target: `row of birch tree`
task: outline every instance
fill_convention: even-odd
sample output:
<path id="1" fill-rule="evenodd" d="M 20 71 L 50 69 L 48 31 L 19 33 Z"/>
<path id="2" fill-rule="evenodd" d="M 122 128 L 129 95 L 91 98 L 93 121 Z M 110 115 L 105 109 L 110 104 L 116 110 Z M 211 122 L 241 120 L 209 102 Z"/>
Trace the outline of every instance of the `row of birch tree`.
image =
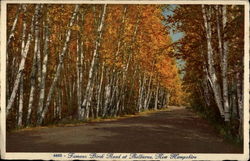
<path id="1" fill-rule="evenodd" d="M 213 117 L 226 124 L 230 129 L 232 134 L 241 138 L 243 133 L 243 86 L 244 35 L 244 6 L 230 5 L 181 5 L 174 8 L 169 8 L 174 14 L 168 17 L 169 26 L 175 29 L 176 31 L 185 33 L 183 38 L 175 45 L 176 51 L 176 56 L 186 61 L 184 84 L 190 96 L 189 97 L 192 106 L 206 114 L 209 117 Z"/>
<path id="2" fill-rule="evenodd" d="M 132 5 L 92 4 L 71 5 L 61 4 L 12 4 L 7 7 L 8 11 L 6 65 L 6 102 L 7 128 L 42 125 L 62 120 L 86 120 L 101 117 L 113 117 L 126 114 L 133 114 L 150 109 L 159 109 L 165 107 L 170 103 L 175 104 L 180 104 L 182 95 L 181 84 L 175 59 L 170 57 L 171 45 L 171 40 L 163 23 L 162 5 Z"/>

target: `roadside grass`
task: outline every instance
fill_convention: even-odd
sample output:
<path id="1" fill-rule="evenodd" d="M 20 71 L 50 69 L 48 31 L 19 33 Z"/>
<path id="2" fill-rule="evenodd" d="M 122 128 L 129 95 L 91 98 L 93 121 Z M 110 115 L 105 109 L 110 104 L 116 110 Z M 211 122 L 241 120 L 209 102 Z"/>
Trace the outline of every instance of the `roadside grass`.
<path id="1" fill-rule="evenodd" d="M 9 132 L 29 131 L 30 131 L 38 129 L 43 129 L 57 127 L 67 127 L 78 126 L 82 126 L 86 125 L 90 123 L 107 122 L 120 120 L 128 118 L 143 116 L 147 116 L 147 115 L 155 113 L 161 111 L 170 111 L 170 109 L 166 107 L 156 110 L 152 109 L 146 110 L 141 111 L 143 112 L 137 112 L 134 114 L 126 114 L 119 116 L 105 117 L 91 118 L 86 120 L 68 119 L 63 119 L 57 122 L 56 122 L 41 126 L 31 126 L 15 128 L 8 131 Z"/>
<path id="2" fill-rule="evenodd" d="M 243 146 L 243 140 L 237 135 L 233 134 L 232 130 L 231 125 L 229 125 L 225 124 L 223 120 L 219 120 L 214 118 L 215 117 L 209 117 L 212 116 L 206 113 L 207 112 L 202 112 L 191 107 L 189 107 L 187 108 L 192 110 L 192 111 L 196 113 L 201 117 L 207 120 L 215 129 L 225 140 L 237 146 Z"/>

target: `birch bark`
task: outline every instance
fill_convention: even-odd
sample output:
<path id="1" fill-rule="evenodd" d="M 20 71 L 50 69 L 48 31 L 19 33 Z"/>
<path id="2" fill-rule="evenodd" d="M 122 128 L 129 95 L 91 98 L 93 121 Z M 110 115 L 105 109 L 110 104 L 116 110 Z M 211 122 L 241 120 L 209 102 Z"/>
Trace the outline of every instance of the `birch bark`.
<path id="1" fill-rule="evenodd" d="M 159 92 L 160 84 L 158 80 L 157 82 L 157 86 L 156 91 L 155 102 L 154 109 L 157 110 L 158 106 L 158 102 Z"/>
<path id="2" fill-rule="evenodd" d="M 93 83 L 93 78 L 95 70 L 95 69 L 99 55 L 98 51 L 100 46 L 100 42 L 102 38 L 102 35 L 104 23 L 106 12 L 107 4 L 104 4 L 102 14 L 100 23 L 98 27 L 97 34 L 98 32 L 97 38 L 95 44 L 95 48 L 93 54 L 93 56 L 91 64 L 89 71 L 88 80 L 88 82 L 85 93 L 85 97 L 82 103 L 82 109 L 85 108 L 86 110 L 85 118 L 88 119 L 89 115 L 89 108 L 92 99 Z"/>
<path id="3" fill-rule="evenodd" d="M 78 30 L 77 39 L 77 60 L 76 64 L 77 76 L 77 97 L 78 113 L 78 119 L 80 119 L 81 103 L 81 77 L 80 78 L 81 72 L 81 58 L 82 60 L 81 54 L 82 50 L 81 52 L 81 37 L 79 36 L 80 32 Z M 78 25 L 79 23 L 79 17 L 77 17 Z"/>
<path id="4" fill-rule="evenodd" d="M 14 36 L 14 32 L 17 25 L 18 20 L 19 16 L 20 13 L 23 7 L 21 6 L 23 5 L 19 5 L 19 7 L 14 20 L 13 23 L 12 28 L 11 28 L 9 36 L 7 42 L 7 44 L 8 46 L 11 41 L 11 38 L 15 37 Z"/>
<path id="5" fill-rule="evenodd" d="M 18 20 L 19 15 L 22 10 L 23 6 L 21 5 L 20 4 L 14 20 L 13 23 L 12 28 L 11 28 L 9 36 L 7 42 L 7 47 L 10 43 L 12 38 L 14 38 L 14 33 Z M 9 53 L 7 49 L 6 51 L 6 67 L 8 70 L 9 62 Z M 9 86 L 10 88 L 9 83 L 9 82 L 7 79 L 6 84 L 6 90 L 7 88 L 6 92 L 6 96 L 8 97 L 10 92 L 9 91 Z M 13 66 L 10 67 L 13 68 Z"/>
<path id="6" fill-rule="evenodd" d="M 107 89 L 105 95 L 107 97 L 112 97 L 104 99 L 107 100 L 105 104 L 105 109 L 107 110 L 108 107 L 112 107 L 113 106 L 113 102 L 116 95 L 115 93 L 117 92 L 117 86 L 113 84 L 115 84 L 117 83 L 114 79 L 118 78 L 117 77 L 116 69 L 115 69 L 113 65 L 112 70 L 113 71 L 109 74 L 110 80 L 110 81 L 105 89 Z M 122 19 L 121 22 L 120 29 L 118 34 L 118 38 L 117 49 L 115 54 L 115 58 L 114 62 L 117 62 L 117 57 L 119 56 L 120 52 L 120 48 L 122 44 L 122 36 L 124 32 L 125 26 L 125 22 L 127 11 L 127 6 L 124 6 Z M 125 72 L 127 71 L 127 67 L 125 70 L 126 70 Z M 111 87 L 115 86 L 114 87 L 114 88 Z M 111 93 L 108 93 L 109 92 Z M 107 102 L 108 101 L 110 102 Z"/>
<path id="7" fill-rule="evenodd" d="M 83 32 L 84 18 L 84 14 L 86 13 L 81 13 L 80 16 L 81 23 L 80 28 L 79 45 L 80 45 L 79 48 L 79 64 L 78 68 L 79 72 L 79 94 L 78 98 L 79 96 L 78 109 L 78 120 L 82 119 L 81 118 L 81 114 L 82 116 L 81 112 L 82 112 L 81 108 L 81 104 L 83 96 L 83 92 L 82 88 L 83 88 L 82 84 L 83 78 L 83 71 L 84 61 L 83 63 L 84 57 L 84 50 L 83 45 L 84 47 L 83 40 L 84 39 L 82 35 L 83 35 L 84 31 Z"/>
<path id="8" fill-rule="evenodd" d="M 148 86 L 146 94 L 146 97 L 144 101 L 144 107 L 147 111 L 148 110 L 148 106 L 151 96 L 151 87 L 152 79 L 152 75 L 150 75 L 149 82 L 148 81 Z"/>
<path id="9" fill-rule="evenodd" d="M 206 32 L 207 46 L 208 67 L 208 77 L 210 81 L 213 91 L 215 99 L 215 101 L 219 109 L 221 117 L 224 118 L 224 111 L 222 102 L 221 89 L 218 83 L 218 80 L 215 72 L 214 65 L 212 44 L 211 43 L 212 39 L 211 22 L 209 22 L 211 19 L 211 10 L 210 5 L 207 12 L 206 9 L 204 5 L 202 5 L 202 11 L 204 20 L 204 24 Z"/>
<path id="10" fill-rule="evenodd" d="M 28 116 L 27 120 L 29 120 L 29 116 L 30 116 L 33 104 L 34 96 L 36 81 L 37 64 L 37 55 L 39 51 L 37 50 L 40 50 L 38 46 L 39 46 L 39 25 L 38 27 L 39 23 L 38 18 L 40 9 L 40 5 L 38 4 L 35 9 L 36 10 L 35 15 L 34 21 L 35 25 L 34 27 L 35 33 L 35 38 L 34 53 L 32 66 L 31 77 L 30 76 L 31 84 L 29 99 L 28 108 L 28 113 L 27 117 Z"/>
<path id="11" fill-rule="evenodd" d="M 226 39 L 225 40 L 226 34 L 227 16 L 227 12 L 226 5 L 223 5 L 222 7 L 222 11 L 223 29 L 223 47 L 224 51 L 222 57 L 222 75 L 223 93 L 223 99 L 225 114 L 225 122 L 229 122 L 230 120 L 230 112 L 228 98 L 228 80 L 227 76 L 228 60 L 228 43 Z"/>
<path id="12" fill-rule="evenodd" d="M 24 18 L 23 25 L 22 43 L 22 49 L 21 54 L 22 56 L 21 61 L 19 65 L 18 72 L 15 80 L 13 89 L 9 100 L 8 101 L 7 109 L 6 111 L 6 115 L 8 115 L 11 108 L 13 104 L 20 84 L 21 77 L 23 74 L 24 67 L 26 59 L 29 49 L 31 41 L 34 28 L 33 21 L 34 23 L 34 16 L 32 17 L 31 26 L 31 30 L 29 34 L 28 35 L 27 41 L 25 44 L 26 26 L 26 21 Z M 24 4 L 24 11 L 26 10 L 26 6 Z M 36 9 L 35 12 L 37 12 Z"/>
<path id="13" fill-rule="evenodd" d="M 19 96 L 19 105 L 18 120 L 18 127 L 21 127 L 22 125 L 23 111 L 23 96 L 24 92 L 23 87 L 23 74 L 21 77 L 20 83 L 20 87 L 19 91 L 20 89 Z"/>
<path id="14" fill-rule="evenodd" d="M 125 66 L 124 66 L 122 78 L 122 94 L 123 92 L 122 97 L 122 110 L 126 107 L 124 107 L 125 105 L 125 94 L 127 91 L 126 87 L 125 86 L 126 80 L 127 82 L 126 76 L 130 65 L 130 61 L 131 61 L 133 55 L 132 53 L 132 49 L 133 43 L 135 43 L 138 30 L 140 20 L 139 17 L 139 13 L 137 16 L 135 27 L 133 33 L 133 35 L 132 40 L 130 45 L 129 43 L 128 51 L 127 51 L 129 55 Z M 125 13 L 128 11 L 124 10 L 124 14 Z"/>
<path id="15" fill-rule="evenodd" d="M 46 14 L 46 19 L 44 21 L 44 37 L 45 41 L 44 39 L 43 55 L 42 70 L 41 77 L 40 90 L 38 106 L 38 110 L 41 111 L 42 111 L 44 103 L 45 94 L 45 90 L 46 84 L 45 84 L 47 72 L 48 55 L 48 50 L 49 34 L 49 28 L 48 24 L 49 20 L 49 16 L 47 15 L 47 11 Z M 30 113 L 28 116 L 30 117 Z"/>
<path id="16" fill-rule="evenodd" d="M 111 107 L 110 111 L 110 115 L 113 116 L 115 112 L 115 108 L 114 108 L 117 102 L 115 103 L 116 98 L 116 94 L 118 91 L 118 84 L 119 80 L 118 73 L 113 73 L 115 74 L 114 78 L 115 77 L 113 80 L 114 82 L 112 86 L 113 86 L 113 88 L 110 101 L 110 109 Z"/>
<path id="17" fill-rule="evenodd" d="M 143 108 L 143 100 L 144 92 L 145 88 L 144 90 L 145 86 L 146 80 L 146 75 L 144 72 L 143 75 L 142 80 L 140 80 L 139 94 L 138 105 L 138 111 L 141 112 Z"/>
<path id="18" fill-rule="evenodd" d="M 107 85 L 105 86 L 104 101 L 104 106 L 103 110 L 102 117 L 105 117 L 106 116 L 110 101 L 111 97 L 111 79 L 109 75 L 112 73 L 109 71 L 107 71 L 107 74 L 106 75 L 108 79 Z M 106 69 L 108 70 L 110 69 Z"/>
<path id="19" fill-rule="evenodd" d="M 38 124 L 42 124 L 42 123 L 44 119 L 51 101 L 52 96 L 54 92 L 54 90 L 60 75 L 63 63 L 63 59 L 68 47 L 68 43 L 70 39 L 71 33 L 71 27 L 72 27 L 74 22 L 79 9 L 79 5 L 75 5 L 75 8 L 72 16 L 70 20 L 69 26 L 68 26 L 69 28 L 66 33 L 66 40 L 65 40 L 63 48 L 59 58 L 59 63 L 56 70 L 55 76 L 54 78 L 48 94 L 46 102 L 44 109 L 39 109 L 38 114 Z"/>
<path id="20" fill-rule="evenodd" d="M 99 113 L 99 109 L 100 109 L 102 105 L 101 101 L 102 103 L 102 96 L 101 98 L 102 93 L 102 89 L 104 76 L 104 71 L 105 63 L 102 64 L 101 72 L 100 81 L 98 89 L 97 104 L 97 108 L 96 113 L 98 114 L 96 114 L 98 118 Z"/>

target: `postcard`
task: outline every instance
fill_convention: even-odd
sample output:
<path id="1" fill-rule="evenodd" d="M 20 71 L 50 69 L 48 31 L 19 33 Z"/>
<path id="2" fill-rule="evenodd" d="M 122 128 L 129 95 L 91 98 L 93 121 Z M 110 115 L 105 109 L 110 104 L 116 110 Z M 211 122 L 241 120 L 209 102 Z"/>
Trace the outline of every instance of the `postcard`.
<path id="1" fill-rule="evenodd" d="M 88 1 L 66 0 L 2 0 L 1 5 L 1 123 L 1 159 L 85 160 L 249 160 L 249 154 L 249 3 L 243 0 L 233 1 L 202 1 L 198 0 L 182 1 L 151 0 L 133 1 L 94 0 Z"/>

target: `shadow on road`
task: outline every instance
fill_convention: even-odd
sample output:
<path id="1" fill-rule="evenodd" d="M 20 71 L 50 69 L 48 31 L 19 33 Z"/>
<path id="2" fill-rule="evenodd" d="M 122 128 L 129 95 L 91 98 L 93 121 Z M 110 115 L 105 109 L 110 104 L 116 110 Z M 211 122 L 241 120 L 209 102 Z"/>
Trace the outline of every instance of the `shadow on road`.
<path id="1" fill-rule="evenodd" d="M 89 123 L 85 125 L 69 127 L 56 127 L 52 128 L 38 129 L 7 134 L 7 152 L 106 152 L 129 153 L 137 152 L 140 153 L 243 153 L 243 147 L 237 147 L 228 143 L 219 136 L 211 125 L 209 125 L 207 121 L 199 117 L 189 110 L 184 108 L 171 108 L 171 111 L 161 111 L 143 116 L 134 117 L 125 119 L 105 122 Z"/>

